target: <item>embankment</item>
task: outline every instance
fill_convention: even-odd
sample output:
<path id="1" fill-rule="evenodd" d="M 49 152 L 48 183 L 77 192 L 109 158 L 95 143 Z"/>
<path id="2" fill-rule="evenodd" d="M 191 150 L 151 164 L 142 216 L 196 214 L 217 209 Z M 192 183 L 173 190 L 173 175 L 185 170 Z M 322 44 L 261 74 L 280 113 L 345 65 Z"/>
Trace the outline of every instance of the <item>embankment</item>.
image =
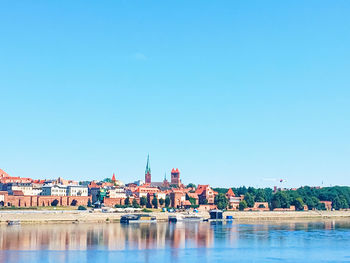
<path id="1" fill-rule="evenodd" d="M 75 210 L 53 211 L 52 210 L 48 211 L 42 210 L 38 211 L 34 210 L 12 210 L 10 211 L 0 211 L 0 223 L 5 224 L 9 221 L 18 220 L 25 224 L 57 223 L 85 222 L 87 223 L 118 222 L 124 213 L 109 213 L 82 211 Z M 270 211 L 262 212 L 234 212 L 229 211 L 224 213 L 224 217 L 231 215 L 236 220 L 241 221 L 253 221 L 276 220 L 320 219 L 350 219 L 350 211 L 311 211 L 289 212 L 274 212 Z M 169 213 L 159 212 L 152 212 L 151 215 L 156 217 L 158 221 L 167 221 Z M 205 218 L 209 217 L 208 212 L 200 212 L 199 214 Z"/>

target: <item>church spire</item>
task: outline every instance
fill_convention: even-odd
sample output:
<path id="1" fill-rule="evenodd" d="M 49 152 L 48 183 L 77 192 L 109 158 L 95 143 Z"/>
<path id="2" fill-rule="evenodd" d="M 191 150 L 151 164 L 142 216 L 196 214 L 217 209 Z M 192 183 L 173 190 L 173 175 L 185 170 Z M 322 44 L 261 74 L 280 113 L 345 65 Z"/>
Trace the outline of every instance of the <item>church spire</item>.
<path id="1" fill-rule="evenodd" d="M 149 155 L 148 153 L 147 160 L 147 161 L 145 173 L 145 183 L 151 184 L 149 183 L 151 183 L 151 171 L 149 159 Z"/>
<path id="2" fill-rule="evenodd" d="M 147 162 L 146 167 L 145 174 L 150 173 L 151 173 L 150 163 L 149 158 L 149 153 L 147 157 Z"/>

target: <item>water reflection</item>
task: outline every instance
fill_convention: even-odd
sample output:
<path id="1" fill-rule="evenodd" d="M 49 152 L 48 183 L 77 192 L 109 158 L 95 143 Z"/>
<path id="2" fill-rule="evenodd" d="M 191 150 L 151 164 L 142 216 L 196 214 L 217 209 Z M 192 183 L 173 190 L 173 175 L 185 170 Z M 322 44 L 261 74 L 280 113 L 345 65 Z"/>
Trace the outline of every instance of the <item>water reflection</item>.
<path id="1" fill-rule="evenodd" d="M 106 224 L 68 224 L 44 225 L 0 226 L 0 250 L 7 250 L 124 250 L 138 250 L 171 248 L 175 249 L 192 248 L 231 247 L 244 246 L 245 242 L 269 246 L 276 244 L 282 244 L 287 241 L 291 243 L 291 236 L 303 236 L 302 240 L 295 237 L 294 242 L 305 242 L 320 235 L 333 235 L 331 230 L 340 229 L 350 229 L 350 221 L 329 221 L 316 222 L 288 222 L 248 224 L 224 222 L 200 223 L 184 223 L 170 224 L 166 223 L 148 224 L 136 224 L 124 225 L 116 223 Z M 305 232 L 310 232 L 305 237 Z"/>

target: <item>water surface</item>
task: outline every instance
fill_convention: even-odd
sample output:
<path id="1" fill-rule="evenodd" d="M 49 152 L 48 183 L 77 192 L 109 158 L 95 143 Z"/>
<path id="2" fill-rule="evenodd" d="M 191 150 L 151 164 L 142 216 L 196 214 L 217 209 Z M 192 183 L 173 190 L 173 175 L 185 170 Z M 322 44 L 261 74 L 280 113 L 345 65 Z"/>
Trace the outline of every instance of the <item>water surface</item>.
<path id="1" fill-rule="evenodd" d="M 5 226 L 0 226 L 0 262 L 8 263 L 21 262 L 31 263 L 56 262 L 83 262 L 155 262 L 159 263 L 164 262 L 350 262 L 350 221 L 328 221 L 271 222 L 251 223 L 211 223 L 207 222 L 197 223 L 180 223 L 174 224 L 162 223 L 122 225 L 118 223 L 102 224 L 72 224 Z"/>

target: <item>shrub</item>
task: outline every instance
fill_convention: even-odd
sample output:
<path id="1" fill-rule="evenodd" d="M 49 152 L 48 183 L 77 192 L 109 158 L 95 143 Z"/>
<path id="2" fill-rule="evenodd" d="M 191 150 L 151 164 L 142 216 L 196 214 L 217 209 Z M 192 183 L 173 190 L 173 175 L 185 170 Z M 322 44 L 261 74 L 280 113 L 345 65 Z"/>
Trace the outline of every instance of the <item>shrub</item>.
<path id="1" fill-rule="evenodd" d="M 242 211 L 246 208 L 248 207 L 247 202 L 244 200 L 240 202 L 239 205 L 239 210 Z"/>
<path id="2" fill-rule="evenodd" d="M 80 205 L 79 207 L 78 205 L 78 210 L 86 210 L 88 209 L 84 206 Z"/>
<path id="3" fill-rule="evenodd" d="M 56 198 L 55 201 L 54 199 L 51 203 L 51 206 L 57 206 L 59 202 Z"/>

